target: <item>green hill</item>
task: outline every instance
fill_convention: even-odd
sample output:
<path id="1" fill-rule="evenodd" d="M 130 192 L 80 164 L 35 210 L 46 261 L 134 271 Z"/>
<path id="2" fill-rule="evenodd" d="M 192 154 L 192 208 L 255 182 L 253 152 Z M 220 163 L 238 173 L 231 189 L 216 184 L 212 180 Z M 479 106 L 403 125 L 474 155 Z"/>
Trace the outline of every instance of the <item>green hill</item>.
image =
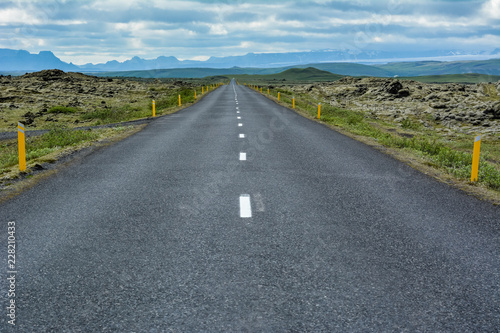
<path id="1" fill-rule="evenodd" d="M 391 74 L 390 76 L 396 75 L 403 76 L 415 76 L 460 74 L 473 73 L 489 75 L 500 75 L 500 59 L 490 59 L 492 60 L 476 61 L 456 61 L 450 62 L 430 61 L 408 62 L 399 62 L 373 66 L 386 71 Z"/>
<path id="2" fill-rule="evenodd" d="M 277 73 L 273 74 L 261 75 L 238 75 L 232 76 L 240 80 L 248 80 L 271 81 L 333 81 L 338 80 L 344 76 L 331 73 L 327 71 L 320 70 L 312 67 L 306 68 L 293 68 Z"/>
<path id="3" fill-rule="evenodd" d="M 399 79 L 406 80 L 411 80 L 426 83 L 471 83 L 492 82 L 496 82 L 500 80 L 500 75 L 489 75 L 472 73 L 470 74 L 461 74 L 439 75 L 420 76 L 404 77 L 399 77 Z"/>
<path id="4" fill-rule="evenodd" d="M 383 65 L 367 65 L 352 63 L 319 63 L 304 65 L 270 68 L 242 68 L 238 67 L 228 68 L 184 68 L 118 72 L 88 73 L 93 75 L 109 77 L 130 77 L 153 78 L 202 78 L 212 76 L 262 75 L 276 74 L 281 73 L 280 79 L 301 80 L 311 80 L 315 77 L 319 80 L 335 80 L 336 78 L 329 77 L 321 71 L 339 75 L 356 76 L 389 77 L 397 76 L 402 77 L 432 76 L 457 74 L 461 75 L 475 73 L 483 75 L 476 77 L 456 77 L 442 78 L 446 80 L 459 80 L 455 82 L 483 82 L 492 81 L 495 76 L 500 74 L 500 58 L 482 61 L 457 61 L 451 62 L 429 61 L 388 63 Z M 304 72 L 286 72 L 293 69 L 307 70 Z M 434 78 L 436 83 L 442 79 Z M 312 72 L 313 68 L 320 72 Z M 276 80 L 279 77 L 275 75 Z"/>
<path id="5" fill-rule="evenodd" d="M 385 70 L 374 66 L 352 63 L 317 63 L 313 64 L 309 64 L 304 66 L 293 66 L 297 68 L 313 67 L 317 69 L 341 75 L 350 76 L 363 76 L 384 77 L 394 76 L 391 72 Z"/>

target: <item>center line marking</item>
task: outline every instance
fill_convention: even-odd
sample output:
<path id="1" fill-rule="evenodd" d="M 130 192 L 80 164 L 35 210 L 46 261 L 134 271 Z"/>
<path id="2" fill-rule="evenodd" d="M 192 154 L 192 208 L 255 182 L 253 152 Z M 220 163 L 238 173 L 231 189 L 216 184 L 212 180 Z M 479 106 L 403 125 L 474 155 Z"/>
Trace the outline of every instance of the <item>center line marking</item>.
<path id="1" fill-rule="evenodd" d="M 239 134 L 239 138 L 245 138 L 245 134 Z"/>
<path id="2" fill-rule="evenodd" d="M 235 112 L 238 114 L 241 112 L 239 111 Z"/>
<path id="3" fill-rule="evenodd" d="M 242 123 L 238 123 L 238 126 L 241 127 L 244 125 Z"/>
<path id="4" fill-rule="evenodd" d="M 251 203 L 250 199 L 250 195 L 246 194 L 242 194 L 241 196 L 240 194 L 240 217 L 243 218 L 251 218 L 252 216 Z"/>
<path id="5" fill-rule="evenodd" d="M 240 152 L 240 161 L 246 161 L 246 153 Z"/>
<path id="6" fill-rule="evenodd" d="M 240 115 L 239 117 L 238 115 L 237 119 L 241 119 Z"/>

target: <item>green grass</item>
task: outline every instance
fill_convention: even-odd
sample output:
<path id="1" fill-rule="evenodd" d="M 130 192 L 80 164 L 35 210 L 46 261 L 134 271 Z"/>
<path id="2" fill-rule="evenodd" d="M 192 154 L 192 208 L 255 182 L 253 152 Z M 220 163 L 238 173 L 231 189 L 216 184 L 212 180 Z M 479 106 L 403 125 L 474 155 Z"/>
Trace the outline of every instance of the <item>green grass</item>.
<path id="1" fill-rule="evenodd" d="M 131 106 L 130 104 L 126 104 L 121 106 L 104 108 L 98 108 L 93 111 L 81 114 L 81 120 L 98 120 L 100 124 L 115 123 L 134 119 L 147 117 L 151 115 L 151 113 L 146 107 L 136 106 Z"/>
<path id="2" fill-rule="evenodd" d="M 401 127 L 404 129 L 411 130 L 417 130 L 421 129 L 421 125 L 418 123 L 414 121 L 409 118 L 405 118 L 401 123 Z"/>
<path id="3" fill-rule="evenodd" d="M 179 100 L 178 96 L 181 95 L 181 102 L 183 105 L 188 103 L 192 103 L 195 101 L 194 94 L 194 89 L 181 88 L 183 89 L 177 89 L 167 96 L 155 101 L 157 109 L 165 109 L 174 108 L 179 105 Z"/>
<path id="4" fill-rule="evenodd" d="M 91 141 L 96 139 L 100 136 L 96 131 L 76 130 L 71 130 L 61 127 L 52 128 L 48 133 L 34 137 L 28 137 L 26 140 L 26 155 L 27 161 L 46 155 L 64 147 L 73 146 L 85 141 Z M 16 140 L 11 140 L 0 145 L 0 169 L 4 169 L 15 165 L 19 163 L 18 157 L 17 142 Z"/>
<path id="5" fill-rule="evenodd" d="M 152 116 L 152 103 L 149 102 L 133 106 L 134 105 L 127 104 L 116 106 L 98 107 L 92 111 L 81 114 L 80 119 L 84 121 L 91 120 L 96 120 L 98 124 L 105 124 L 122 122 L 137 119 L 144 118 Z M 181 99 L 182 105 L 186 105 L 195 101 L 194 94 L 194 89 L 186 88 L 182 88 L 178 89 L 170 90 L 155 101 L 156 111 L 156 116 L 177 108 L 179 104 L 178 96 L 181 95 Z M 159 89 L 152 87 L 149 91 L 159 91 Z"/>

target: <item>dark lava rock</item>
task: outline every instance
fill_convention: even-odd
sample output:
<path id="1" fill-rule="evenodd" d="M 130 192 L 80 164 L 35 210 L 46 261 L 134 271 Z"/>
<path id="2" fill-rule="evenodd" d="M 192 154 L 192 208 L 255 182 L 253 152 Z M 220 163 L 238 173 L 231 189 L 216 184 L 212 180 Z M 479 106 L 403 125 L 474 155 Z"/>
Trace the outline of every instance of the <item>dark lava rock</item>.
<path id="1" fill-rule="evenodd" d="M 399 93 L 398 92 L 402 89 L 403 89 L 403 85 L 398 81 L 389 81 L 384 84 L 384 89 L 387 93 L 394 94 L 394 95 Z"/>
<path id="2" fill-rule="evenodd" d="M 398 97 L 406 97 L 410 95 L 410 91 L 407 89 L 402 89 L 398 91 Z"/>
<path id="3" fill-rule="evenodd" d="M 500 119 L 500 102 L 496 102 L 496 103 L 491 104 L 482 112 L 485 114 L 491 115 L 491 118 L 494 119 Z"/>

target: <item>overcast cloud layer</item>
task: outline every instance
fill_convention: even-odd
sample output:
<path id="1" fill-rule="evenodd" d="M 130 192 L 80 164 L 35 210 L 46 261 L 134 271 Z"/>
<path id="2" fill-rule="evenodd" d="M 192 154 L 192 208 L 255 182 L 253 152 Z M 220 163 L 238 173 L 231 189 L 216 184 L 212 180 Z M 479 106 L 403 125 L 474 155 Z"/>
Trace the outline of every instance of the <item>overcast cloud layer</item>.
<path id="1" fill-rule="evenodd" d="M 373 50 L 435 50 L 450 49 L 470 52 L 500 48 L 500 0 L 444 1 L 400 1 L 353 0 L 324 1 L 182 1 L 148 0 L 144 1 L 116 0 L 76 1 L 66 0 L 0 0 L 0 48 L 24 49 L 33 52 L 49 50 L 65 61 L 78 64 L 103 62 L 116 59 L 122 61 L 137 55 L 146 59 L 172 55 L 182 59 L 205 59 L 210 56 L 242 55 L 251 52 L 284 52 L 332 49 Z"/>

